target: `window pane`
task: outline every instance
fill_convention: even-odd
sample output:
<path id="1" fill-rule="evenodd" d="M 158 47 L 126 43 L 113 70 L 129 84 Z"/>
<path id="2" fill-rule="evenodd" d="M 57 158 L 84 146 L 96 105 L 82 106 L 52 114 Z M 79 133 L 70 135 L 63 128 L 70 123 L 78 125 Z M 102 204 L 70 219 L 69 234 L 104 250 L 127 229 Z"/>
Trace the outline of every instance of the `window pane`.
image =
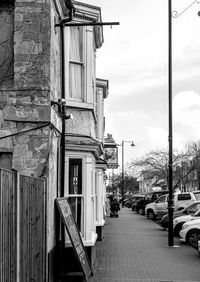
<path id="1" fill-rule="evenodd" d="M 159 203 L 165 202 L 165 200 L 166 196 L 163 196 L 159 198 L 160 199 L 156 201 Z"/>
<path id="2" fill-rule="evenodd" d="M 83 82 L 82 71 L 82 66 L 83 65 L 70 62 L 69 69 L 69 94 L 70 98 L 76 99 L 78 100 L 82 100 L 83 97 L 82 92 L 83 94 L 82 80 Z"/>
<path id="3" fill-rule="evenodd" d="M 79 228 L 79 231 L 81 231 L 81 211 L 82 207 L 81 202 L 81 198 L 76 197 L 74 198 L 69 198 L 70 205 L 73 212 L 74 217 Z"/>
<path id="4" fill-rule="evenodd" d="M 179 201 L 186 200 L 190 200 L 191 199 L 191 195 L 189 194 L 179 194 L 177 200 Z"/>
<path id="5" fill-rule="evenodd" d="M 81 101 L 83 100 L 83 87 L 84 89 L 83 80 L 83 27 L 72 27 L 70 30 L 70 51 L 69 72 L 69 97 L 76 100 Z"/>
<path id="6" fill-rule="evenodd" d="M 82 62 L 83 58 L 83 28 L 81 27 L 72 27 L 70 30 L 70 38 L 71 42 L 70 51 L 70 60 L 78 62 Z"/>
<path id="7" fill-rule="evenodd" d="M 70 159 L 69 162 L 69 194 L 73 194 L 74 195 L 78 194 L 82 194 L 82 160 L 80 159 Z"/>

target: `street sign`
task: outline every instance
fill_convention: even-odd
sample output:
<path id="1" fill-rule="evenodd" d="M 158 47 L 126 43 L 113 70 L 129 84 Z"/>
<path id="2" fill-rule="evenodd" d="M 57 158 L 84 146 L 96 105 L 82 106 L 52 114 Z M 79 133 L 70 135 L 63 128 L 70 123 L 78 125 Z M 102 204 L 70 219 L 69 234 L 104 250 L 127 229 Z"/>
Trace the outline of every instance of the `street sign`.
<path id="1" fill-rule="evenodd" d="M 58 207 L 62 220 L 66 229 L 71 242 L 73 248 L 82 270 L 85 276 L 86 281 L 87 281 L 89 276 L 92 275 L 92 271 L 91 267 L 83 242 L 72 212 L 68 199 L 68 198 L 64 197 L 66 198 L 60 198 L 56 199 L 56 203 Z"/>

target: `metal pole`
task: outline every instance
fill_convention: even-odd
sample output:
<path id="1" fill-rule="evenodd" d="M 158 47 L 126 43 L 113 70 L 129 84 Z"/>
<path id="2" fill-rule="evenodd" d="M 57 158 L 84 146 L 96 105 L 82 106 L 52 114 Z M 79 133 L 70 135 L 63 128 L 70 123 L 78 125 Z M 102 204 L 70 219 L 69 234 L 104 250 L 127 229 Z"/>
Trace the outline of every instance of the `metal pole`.
<path id="1" fill-rule="evenodd" d="M 122 141 L 122 207 L 123 205 L 124 191 L 124 141 Z"/>
<path id="2" fill-rule="evenodd" d="M 169 42 L 168 51 L 168 84 L 169 90 L 168 88 L 169 100 L 169 161 L 168 165 L 169 173 L 168 185 L 169 189 L 168 213 L 169 218 L 168 237 L 168 246 L 174 246 L 173 225 L 173 211 L 174 207 L 173 196 L 173 138 L 172 131 L 173 133 L 172 126 L 172 9 L 171 0 L 168 0 L 168 44 Z"/>
<path id="3" fill-rule="evenodd" d="M 60 173 L 61 173 L 60 177 L 61 177 L 60 197 L 64 197 L 64 193 L 65 177 L 65 121 L 66 111 L 65 104 L 64 102 L 61 106 L 62 122 L 62 126 L 61 145 L 61 168 Z M 62 79 L 62 99 L 65 99 L 65 62 L 64 37 L 64 25 L 61 25 L 61 57 L 62 63 L 61 61 Z"/>

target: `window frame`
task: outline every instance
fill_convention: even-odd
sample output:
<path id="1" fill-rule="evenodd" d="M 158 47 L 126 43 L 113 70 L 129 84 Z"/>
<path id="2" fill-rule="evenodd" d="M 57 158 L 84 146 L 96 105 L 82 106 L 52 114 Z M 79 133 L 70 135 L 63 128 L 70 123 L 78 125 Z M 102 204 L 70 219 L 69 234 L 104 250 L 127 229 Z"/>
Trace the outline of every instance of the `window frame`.
<path id="1" fill-rule="evenodd" d="M 70 205 L 71 203 L 70 199 L 77 199 L 77 202 L 79 198 L 81 201 L 80 212 L 81 220 L 80 218 L 80 222 L 81 223 L 77 222 L 77 218 L 78 214 L 74 214 L 74 217 L 76 221 L 80 231 L 83 237 L 84 237 L 85 226 L 84 225 L 84 215 L 85 203 L 83 189 L 83 159 L 80 157 L 72 157 L 72 156 L 68 158 L 68 167 L 67 165 L 68 173 L 68 185 L 67 194 L 69 199 Z M 71 166 L 70 161 L 74 160 L 73 161 L 77 160 L 77 162 L 80 161 L 81 165 L 81 169 L 80 176 L 79 175 L 78 178 L 80 177 L 81 184 L 81 193 L 70 193 L 70 180 L 71 182 L 70 174 L 70 170 Z M 73 211 L 73 208 L 72 209 Z"/>
<path id="2" fill-rule="evenodd" d="M 86 96 L 86 28 L 82 26 L 83 27 L 77 27 L 79 26 L 75 27 L 69 27 L 69 51 L 68 70 L 69 75 L 68 78 L 69 89 L 68 90 L 69 94 L 68 99 L 71 101 L 79 103 L 83 103 L 85 102 L 87 97 Z M 79 99 L 73 97 L 73 93 L 71 93 L 72 89 L 70 89 L 70 83 L 71 79 L 70 70 L 70 65 L 80 65 L 81 67 L 81 86 L 80 84 L 81 90 L 81 98 Z M 70 57 L 70 51 L 72 48 L 72 42 L 71 37 L 72 29 L 76 29 L 74 28 L 80 29 L 82 30 L 81 41 L 82 39 L 81 45 L 82 43 L 82 52 L 80 61 Z"/>

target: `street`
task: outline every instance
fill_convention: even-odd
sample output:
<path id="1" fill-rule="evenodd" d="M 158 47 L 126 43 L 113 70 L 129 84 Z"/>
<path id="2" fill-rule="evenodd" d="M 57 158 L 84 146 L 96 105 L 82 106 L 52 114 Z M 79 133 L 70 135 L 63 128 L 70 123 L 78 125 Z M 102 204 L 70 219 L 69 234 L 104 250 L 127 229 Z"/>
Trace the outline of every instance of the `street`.
<path id="1" fill-rule="evenodd" d="M 104 240 L 97 243 L 97 259 L 94 270 L 94 276 L 89 279 L 90 282 L 115 282 L 135 281 L 142 282 L 162 282 L 170 282 L 174 281 L 179 282 L 195 282 L 200 281 L 200 258 L 197 251 L 191 247 L 180 243 L 178 238 L 175 238 L 175 245 L 179 247 L 168 247 L 168 232 L 164 230 L 156 223 L 148 219 L 144 216 L 139 215 L 127 208 L 121 208 L 118 218 L 113 218 L 107 217 L 104 232 Z"/>

